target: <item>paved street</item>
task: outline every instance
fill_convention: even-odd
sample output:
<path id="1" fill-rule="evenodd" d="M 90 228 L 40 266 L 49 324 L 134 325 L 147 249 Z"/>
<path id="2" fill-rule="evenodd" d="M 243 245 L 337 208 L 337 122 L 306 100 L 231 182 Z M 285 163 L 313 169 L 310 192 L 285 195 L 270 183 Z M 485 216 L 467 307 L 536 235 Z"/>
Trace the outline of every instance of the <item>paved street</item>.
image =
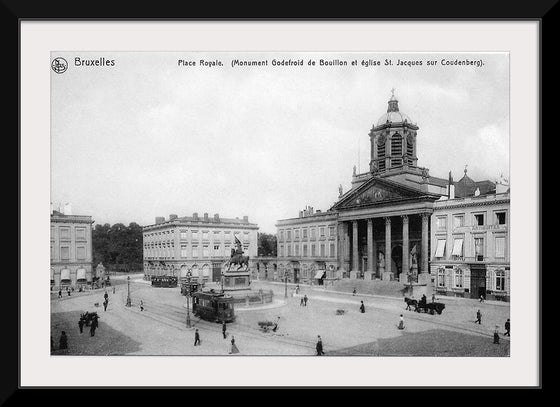
<path id="1" fill-rule="evenodd" d="M 67 331 L 69 350 L 54 350 L 53 355 L 228 355 L 230 339 L 234 334 L 240 353 L 234 356 L 253 355 L 269 356 L 280 355 L 314 355 L 317 335 L 321 335 L 326 356 L 509 356 L 509 337 L 503 337 L 503 325 L 509 314 L 509 305 L 505 303 L 481 303 L 471 299 L 437 298 L 447 306 L 441 315 L 422 314 L 404 310 L 406 306 L 402 298 L 396 298 L 333 292 L 322 288 L 301 286 L 300 294 L 296 295 L 291 284 L 288 290 L 288 298 L 284 298 L 285 285 L 277 283 L 252 281 L 252 289 L 274 289 L 275 303 L 253 308 L 236 305 L 236 322 L 228 325 L 228 339 L 223 339 L 220 324 L 200 320 L 191 314 L 192 328 L 187 330 L 185 300 L 178 288 L 153 288 L 136 275 L 130 283 L 132 307 L 126 307 L 127 285 L 123 278 L 112 280 L 117 293 L 108 288 L 109 304 L 106 313 L 102 307 L 104 289 L 81 293 L 59 299 L 56 293 L 52 293 L 51 310 L 51 324 L 53 338 L 57 346 L 61 330 Z M 86 311 L 97 311 L 100 316 L 99 327 L 92 338 L 87 327 L 81 335 L 77 324 L 80 314 Z M 259 330 L 258 321 L 275 321 L 279 318 L 279 328 L 276 333 L 264 333 Z M 500 326 L 500 344 L 493 344 L 492 335 L 496 324 Z M 198 328 L 201 336 L 201 346 L 194 346 L 194 328 Z M 477 308 L 482 312 L 482 325 L 474 324 Z M 404 314 L 405 330 L 397 329 L 400 313 Z M 300 306 L 301 295 L 307 295 L 309 299 L 307 306 Z M 358 307 L 363 299 L 367 311 L 361 314 Z M 139 310 L 141 299 L 144 305 L 144 311 Z"/>

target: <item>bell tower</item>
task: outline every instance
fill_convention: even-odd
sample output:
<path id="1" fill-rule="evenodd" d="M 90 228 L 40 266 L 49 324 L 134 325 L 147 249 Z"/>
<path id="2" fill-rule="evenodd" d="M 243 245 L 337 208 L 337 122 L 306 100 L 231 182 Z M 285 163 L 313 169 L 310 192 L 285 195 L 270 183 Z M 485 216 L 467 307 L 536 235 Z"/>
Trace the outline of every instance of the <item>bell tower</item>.
<path id="1" fill-rule="evenodd" d="M 394 89 L 392 89 L 392 95 L 388 103 L 387 113 L 382 116 L 372 128 L 369 133 L 371 148 L 370 173 L 383 173 L 390 170 L 400 168 L 417 166 L 416 139 L 417 131 L 419 128 L 406 114 L 402 113 L 399 109 L 398 101 L 394 94 Z"/>

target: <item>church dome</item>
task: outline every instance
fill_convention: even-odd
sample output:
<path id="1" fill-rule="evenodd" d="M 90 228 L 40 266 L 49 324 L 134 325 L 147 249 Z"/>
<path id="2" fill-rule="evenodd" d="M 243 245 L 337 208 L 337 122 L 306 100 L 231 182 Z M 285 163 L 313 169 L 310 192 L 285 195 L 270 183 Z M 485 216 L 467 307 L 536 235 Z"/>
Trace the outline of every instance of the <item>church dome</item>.
<path id="1" fill-rule="evenodd" d="M 403 112 L 399 111 L 398 102 L 394 94 L 388 102 L 388 106 L 387 113 L 381 116 L 377 122 L 377 127 L 385 124 L 388 122 L 395 123 L 399 123 L 406 122 L 411 124 L 415 124 L 408 115 L 404 114 Z"/>

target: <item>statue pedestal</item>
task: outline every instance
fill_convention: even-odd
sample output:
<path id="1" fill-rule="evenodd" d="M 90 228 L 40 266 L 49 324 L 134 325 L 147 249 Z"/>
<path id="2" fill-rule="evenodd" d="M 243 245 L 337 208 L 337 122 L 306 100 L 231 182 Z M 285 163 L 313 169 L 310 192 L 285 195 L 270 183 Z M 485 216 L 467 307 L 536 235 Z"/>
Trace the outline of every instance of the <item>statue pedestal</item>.
<path id="1" fill-rule="evenodd" d="M 391 272 L 383 272 L 382 275 L 382 281 L 391 281 L 393 277 L 393 273 Z"/>
<path id="2" fill-rule="evenodd" d="M 371 271 L 368 271 L 364 272 L 364 280 L 368 280 L 368 281 L 372 280 L 372 273 Z"/>
<path id="3" fill-rule="evenodd" d="M 224 293 L 226 291 L 246 290 L 250 288 L 251 274 L 251 269 L 236 271 L 228 271 L 225 267 L 222 271 L 222 280 Z"/>
<path id="4" fill-rule="evenodd" d="M 359 271 L 354 271 L 353 269 L 350 273 L 350 278 L 353 279 L 357 279 L 359 274 Z"/>
<path id="5" fill-rule="evenodd" d="M 408 283 L 408 275 L 404 271 L 400 273 L 399 278 L 399 282 L 404 283 Z"/>
<path id="6" fill-rule="evenodd" d="M 419 274 L 418 275 L 418 283 L 421 284 L 428 284 L 431 282 L 430 275 L 429 273 L 423 272 Z"/>

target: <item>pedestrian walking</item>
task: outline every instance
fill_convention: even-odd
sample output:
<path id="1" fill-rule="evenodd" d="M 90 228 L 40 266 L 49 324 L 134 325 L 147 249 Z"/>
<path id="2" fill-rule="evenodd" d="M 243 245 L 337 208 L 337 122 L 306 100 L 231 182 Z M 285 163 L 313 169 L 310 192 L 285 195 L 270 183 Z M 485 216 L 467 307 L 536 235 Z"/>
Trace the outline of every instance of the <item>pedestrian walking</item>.
<path id="1" fill-rule="evenodd" d="M 91 322 L 90 327 L 90 336 L 95 336 L 95 332 L 97 328 L 98 322 L 97 318 L 94 317 Z"/>
<path id="2" fill-rule="evenodd" d="M 479 301 L 480 303 L 484 303 L 485 300 L 484 299 L 483 295 L 480 295 Z"/>
<path id="3" fill-rule="evenodd" d="M 83 330 L 84 322 L 82 318 L 80 318 L 78 324 L 80 332 L 81 335 L 83 332 Z"/>
<path id="4" fill-rule="evenodd" d="M 356 292 L 356 288 L 354 288 L 352 293 L 353 295 L 354 296 L 355 296 L 357 291 Z"/>
<path id="5" fill-rule="evenodd" d="M 504 335 L 510 336 L 510 320 L 509 317 L 505 323 L 505 327 L 506 333 L 505 331 Z"/>
<path id="6" fill-rule="evenodd" d="M 140 303 L 140 307 L 141 311 L 144 311 L 144 307 L 143 300 L 141 300 Z"/>
<path id="7" fill-rule="evenodd" d="M 323 350 L 323 346 L 321 337 L 318 334 L 318 340 L 316 344 L 316 354 L 317 356 L 321 356 L 325 354 Z"/>
<path id="8" fill-rule="evenodd" d="M 107 300 L 108 300 L 109 295 L 108 294 L 106 290 L 104 294 L 104 299 Z"/>
<path id="9" fill-rule="evenodd" d="M 225 319 L 222 323 L 222 330 L 223 338 L 226 339 L 227 335 L 226 331 L 227 329 Z"/>
<path id="10" fill-rule="evenodd" d="M 301 297 L 300 302 L 300 306 L 304 306 L 304 299 L 305 298 Z"/>
<path id="11" fill-rule="evenodd" d="M 432 303 L 434 303 L 436 299 L 435 294 L 432 294 Z"/>
<path id="12" fill-rule="evenodd" d="M 480 309 L 478 309 L 476 315 L 476 319 L 475 323 L 481 324 L 481 314 Z"/>
<path id="13" fill-rule="evenodd" d="M 400 314 L 400 318 L 399 322 L 398 329 L 403 330 L 404 328 L 404 319 L 403 314 Z"/>
<path id="14" fill-rule="evenodd" d="M 104 311 L 106 311 L 108 303 L 108 299 L 105 299 L 104 303 L 103 301 Z"/>
<path id="15" fill-rule="evenodd" d="M 361 313 L 365 313 L 365 306 L 363 302 L 364 301 L 361 301 L 360 310 Z"/>
<path id="16" fill-rule="evenodd" d="M 495 344 L 499 344 L 499 328 L 497 324 L 495 327 L 495 330 L 493 336 L 493 343 Z"/>
<path id="17" fill-rule="evenodd" d="M 307 304 L 308 299 L 307 295 L 304 295 L 303 299 L 304 301 L 304 306 L 308 305 Z"/>
<path id="18" fill-rule="evenodd" d="M 295 291 L 297 295 L 298 293 L 299 295 L 299 289 L 300 291 L 299 285 L 300 284 L 296 285 Z"/>
<path id="19" fill-rule="evenodd" d="M 58 298 L 62 298 L 62 291 L 63 290 L 59 289 L 58 294 Z"/>
<path id="20" fill-rule="evenodd" d="M 235 343 L 235 339 L 233 335 L 232 334 L 231 344 L 229 354 L 234 354 L 239 353 L 239 350 Z"/>
<path id="21" fill-rule="evenodd" d="M 67 295 L 70 296 L 71 296 L 71 292 L 69 288 L 67 286 Z"/>
<path id="22" fill-rule="evenodd" d="M 113 285 L 112 291 L 114 295 L 115 293 L 115 287 Z"/>
<path id="23" fill-rule="evenodd" d="M 67 349 L 68 347 L 68 339 L 65 331 L 62 331 L 61 334 L 59 341 L 59 349 Z"/>
<path id="24" fill-rule="evenodd" d="M 198 329 L 195 329 L 195 339 L 194 346 L 200 345 L 201 341 L 200 342 L 200 337 Z"/>

